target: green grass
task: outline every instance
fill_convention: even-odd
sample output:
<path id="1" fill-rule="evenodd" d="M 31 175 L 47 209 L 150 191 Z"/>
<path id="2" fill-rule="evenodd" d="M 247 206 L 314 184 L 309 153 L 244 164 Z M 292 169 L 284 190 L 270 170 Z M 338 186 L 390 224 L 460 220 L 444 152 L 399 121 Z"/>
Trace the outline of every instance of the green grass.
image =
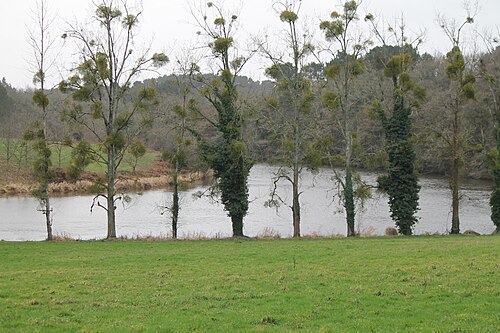
<path id="1" fill-rule="evenodd" d="M 24 168 L 31 168 L 31 165 L 34 155 L 31 145 L 28 146 L 28 161 L 26 162 L 24 149 L 21 145 L 22 141 L 17 139 L 11 139 L 11 149 L 14 155 L 11 159 L 10 164 L 12 166 Z M 53 167 L 59 167 L 67 169 L 71 162 L 71 154 L 72 148 L 67 146 L 52 144 L 51 149 L 52 153 L 51 158 Z M 162 156 L 159 153 L 148 150 L 144 156 L 139 161 L 136 170 L 138 171 L 146 169 L 152 166 L 155 160 Z M 103 173 L 106 171 L 104 164 L 92 163 L 85 170 L 91 172 Z M 0 138 L 0 161 L 6 161 L 7 155 L 6 150 L 7 140 L 3 138 Z M 126 156 L 119 168 L 119 171 L 131 172 L 132 168 L 130 164 L 126 162 L 131 159 L 127 156 Z"/>
<path id="2" fill-rule="evenodd" d="M 448 236 L 434 237 L 347 239 L 321 239 L 266 241 L 247 240 L 162 242 L 128 241 L 0 243 L 0 332 L 457 332 L 500 332 L 500 263 L 499 258 L 500 236 Z"/>

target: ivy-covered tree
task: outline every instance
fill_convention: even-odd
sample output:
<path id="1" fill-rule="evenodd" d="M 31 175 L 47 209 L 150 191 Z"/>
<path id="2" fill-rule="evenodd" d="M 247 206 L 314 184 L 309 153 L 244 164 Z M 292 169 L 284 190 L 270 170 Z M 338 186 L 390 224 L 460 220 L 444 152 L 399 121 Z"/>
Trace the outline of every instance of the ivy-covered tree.
<path id="1" fill-rule="evenodd" d="M 65 119 L 84 128 L 93 135 L 99 146 L 91 146 L 93 158 L 106 167 L 106 178 L 93 187 L 98 193 L 93 202 L 107 211 L 107 238 L 116 238 L 115 213 L 117 197 L 115 188 L 117 170 L 123 159 L 126 150 L 140 130 L 152 122 L 148 110 L 157 103 L 156 90 L 153 86 L 143 86 L 130 103 L 127 94 L 133 81 L 143 72 L 157 69 L 168 62 L 168 57 L 162 53 L 150 54 L 136 50 L 134 42 L 141 12 L 134 12 L 125 1 L 103 0 L 95 5 L 95 11 L 91 20 L 86 25 L 74 25 L 63 35 L 64 39 L 75 40 L 79 51 L 78 60 L 82 61 L 73 71 L 73 75 L 60 83 L 60 89 L 64 92 L 71 92 L 74 103 L 64 112 Z M 106 200 L 104 205 L 99 202 L 100 197 Z"/>
<path id="2" fill-rule="evenodd" d="M 416 157 L 413 142 L 412 109 L 419 106 L 426 96 L 425 89 L 414 82 L 409 74 L 414 64 L 413 54 L 416 54 L 415 49 L 405 35 L 405 27 L 403 19 L 399 29 L 390 28 L 399 45 L 387 48 L 383 38 L 384 48 L 379 49 L 398 53 L 394 55 L 380 53 L 379 60 L 383 66 L 383 72 L 385 77 L 390 79 L 392 84 L 392 91 L 390 103 L 386 103 L 382 100 L 374 100 L 374 107 L 381 121 L 385 138 L 385 150 L 387 157 L 387 174 L 378 178 L 378 188 L 387 193 L 391 217 L 394 221 L 399 233 L 405 235 L 412 235 L 414 226 L 418 221 L 416 214 L 419 208 L 419 194 L 420 188 L 415 166 Z M 365 18 L 373 23 L 374 17 L 370 15 Z M 420 44 L 421 38 L 417 37 L 415 41 Z"/>
<path id="3" fill-rule="evenodd" d="M 239 16 L 232 14 L 226 14 L 220 4 L 208 2 L 206 10 L 201 10 L 199 17 L 196 12 L 193 15 L 204 36 L 209 39 L 208 45 L 218 66 L 218 70 L 214 79 L 209 81 L 201 73 L 200 67 L 194 63 L 190 71 L 195 81 L 195 86 L 201 86 L 200 93 L 211 105 L 215 111 L 215 116 L 208 114 L 205 110 L 197 109 L 198 116 L 210 124 L 217 132 L 216 138 L 212 140 L 197 133 L 197 137 L 201 146 L 200 152 L 208 165 L 214 172 L 216 183 L 214 188 L 220 195 L 220 199 L 231 220 L 233 237 L 244 237 L 244 225 L 243 220 L 247 213 L 249 204 L 248 199 L 248 176 L 252 163 L 248 155 L 247 146 L 243 134 L 245 118 L 242 107 L 238 100 L 237 77 L 248 59 L 239 55 L 234 36 Z"/>
<path id="4" fill-rule="evenodd" d="M 439 18 L 440 25 L 446 35 L 452 43 L 452 49 L 446 54 L 445 63 L 445 72 L 450 84 L 448 99 L 446 102 L 446 108 L 450 115 L 450 126 L 448 131 L 442 133 L 441 137 L 446 142 L 448 154 L 447 158 L 449 165 L 449 177 L 450 189 L 452 193 L 452 217 L 451 234 L 460 234 L 460 219 L 459 215 L 460 199 L 460 175 L 467 147 L 467 141 L 463 127 L 463 107 L 469 101 L 475 99 L 475 76 L 467 68 L 466 61 L 461 49 L 461 37 L 462 29 L 468 24 L 472 24 L 474 21 L 473 16 L 469 15 L 459 26 L 455 20 L 448 21 L 442 17 Z"/>
<path id="5" fill-rule="evenodd" d="M 329 84 L 322 98 L 322 104 L 330 113 L 334 121 L 334 128 L 339 132 L 343 142 L 343 156 L 339 158 L 333 153 L 336 147 L 328 147 L 328 155 L 332 166 L 335 161 L 342 161 L 346 173 L 342 174 L 332 167 L 341 192 L 339 195 L 346 214 L 347 230 L 347 236 L 355 236 L 355 214 L 356 210 L 355 203 L 356 199 L 363 199 L 369 196 L 369 189 L 361 180 L 355 173 L 353 166 L 353 157 L 356 138 L 355 124 L 356 116 L 362 105 L 359 94 L 353 94 L 354 87 L 365 67 L 361 57 L 367 46 L 370 45 L 370 41 L 362 36 L 356 24 L 359 19 L 359 10 L 360 2 L 352 1 L 346 1 L 343 6 L 341 12 L 333 11 L 331 15 L 331 21 L 321 21 L 320 28 L 324 34 L 326 40 L 332 44 L 326 49 L 332 57 L 329 65 L 325 69 L 325 75 Z"/>
<path id="6" fill-rule="evenodd" d="M 313 108 L 315 97 L 311 80 L 307 78 L 304 72 L 304 63 L 313 50 L 311 42 L 311 36 L 299 29 L 299 21 L 300 2 L 296 1 L 276 2 L 274 7 L 279 14 L 279 19 L 287 28 L 282 32 L 286 35 L 278 37 L 286 44 L 282 53 L 275 51 L 267 40 L 259 42 L 259 49 L 263 56 L 269 60 L 272 65 L 266 69 L 266 75 L 274 80 L 275 88 L 273 94 L 266 101 L 268 112 L 267 117 L 267 123 L 271 132 L 270 139 L 279 149 L 275 155 L 275 160 L 280 166 L 273 179 L 274 186 L 267 206 L 278 207 L 283 204 L 288 206 L 292 210 L 293 237 L 301 237 L 301 229 L 300 176 L 305 168 L 317 168 L 321 163 L 321 157 L 316 146 L 315 138 L 317 133 L 314 123 L 315 119 Z M 282 180 L 291 184 L 292 192 L 291 204 L 278 194 L 277 187 Z"/>
<path id="7" fill-rule="evenodd" d="M 495 148 L 489 154 L 493 171 L 493 190 L 490 198 L 491 214 L 491 219 L 496 228 L 496 233 L 500 232 L 500 48 L 498 45 L 500 38 L 496 36 L 484 35 L 488 52 L 480 59 L 480 65 L 479 67 L 482 80 L 487 85 L 488 106 L 493 117 L 494 125 Z"/>
<path id="8" fill-rule="evenodd" d="M 399 232 L 404 235 L 411 235 L 414 227 L 418 220 L 416 214 L 419 208 L 419 194 L 420 188 L 415 168 L 415 152 L 413 144 L 412 116 L 412 109 L 415 105 L 408 103 L 408 95 L 411 91 L 418 100 L 425 98 L 425 90 L 413 82 L 408 73 L 412 60 L 411 55 L 406 52 L 398 56 L 393 56 L 386 65 L 384 72 L 393 82 L 393 108 L 391 113 L 385 112 L 381 107 L 377 108 L 385 134 L 385 148 L 388 159 L 388 165 L 387 176 L 383 176 L 378 179 L 380 188 L 388 194 L 391 217 L 394 221 Z"/>

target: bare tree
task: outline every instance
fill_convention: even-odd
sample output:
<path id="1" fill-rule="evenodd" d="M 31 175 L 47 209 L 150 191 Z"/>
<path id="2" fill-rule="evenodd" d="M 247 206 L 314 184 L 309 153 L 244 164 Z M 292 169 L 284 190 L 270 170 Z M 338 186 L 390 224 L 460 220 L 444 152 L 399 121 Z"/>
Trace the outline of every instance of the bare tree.
<path id="1" fill-rule="evenodd" d="M 359 18 L 359 12 L 360 2 L 352 1 L 345 1 L 340 12 L 335 11 L 331 12 L 331 21 L 323 21 L 320 26 L 325 35 L 325 39 L 331 44 L 325 49 L 331 58 L 330 63 L 324 70 L 329 83 L 322 99 L 322 104 L 328 111 L 334 121 L 334 128 L 341 134 L 344 155 L 342 159 L 345 170 L 345 175 L 340 174 L 332 165 L 336 181 L 340 186 L 340 198 L 346 212 L 347 236 L 355 236 L 355 199 L 363 199 L 370 195 L 368 188 L 358 177 L 353 177 L 353 160 L 356 132 L 356 115 L 363 105 L 363 101 L 359 99 L 359 94 L 354 94 L 354 88 L 365 68 L 361 55 L 372 42 L 361 33 L 360 27 L 356 25 Z M 329 161 L 340 160 L 331 154 L 336 147 L 328 147 Z"/>
<path id="2" fill-rule="evenodd" d="M 95 11 L 91 21 L 84 25 L 72 24 L 62 38 L 74 40 L 79 50 L 78 61 L 83 61 L 73 70 L 74 75 L 60 83 L 61 91 L 71 92 L 74 103 L 65 113 L 66 119 L 85 128 L 94 135 L 99 144 L 93 151 L 93 155 L 98 162 L 106 166 L 106 179 L 96 189 L 98 193 L 94 200 L 94 204 L 105 209 L 107 213 L 107 238 L 116 238 L 115 216 L 116 202 L 121 197 L 116 197 L 115 187 L 117 170 L 123 159 L 127 147 L 138 134 L 151 120 L 147 111 L 157 103 L 156 90 L 153 86 L 145 86 L 140 90 L 132 103 L 127 103 L 126 97 L 131 85 L 142 73 L 155 70 L 168 63 L 168 57 L 162 53 L 151 54 L 148 47 L 143 53 L 135 48 L 136 33 L 141 15 L 141 10 L 128 5 L 127 1 L 104 0 L 94 3 Z M 107 202 L 102 205 L 100 198 Z"/>
<path id="3" fill-rule="evenodd" d="M 29 42 L 34 53 L 33 65 L 34 75 L 33 81 L 37 88 L 34 92 L 33 97 L 33 102 L 41 111 L 39 119 L 28 131 L 24 136 L 35 141 L 33 145 L 37 156 L 34 162 L 34 173 L 38 183 L 38 188 L 34 191 L 34 195 L 40 202 L 41 207 L 40 211 L 45 215 L 45 221 L 47 232 L 47 240 L 53 240 L 52 225 L 52 208 L 50 203 L 49 188 L 49 184 L 52 180 L 54 176 L 51 170 L 51 153 L 48 135 L 48 127 L 47 122 L 49 114 L 49 103 L 48 90 L 46 86 L 47 82 L 47 74 L 51 67 L 52 61 L 49 54 L 54 46 L 55 40 L 50 33 L 54 18 L 49 15 L 48 6 L 46 0 L 40 0 L 34 13 L 34 22 L 35 28 L 29 30 Z"/>
<path id="4" fill-rule="evenodd" d="M 281 21 L 286 27 L 278 38 L 285 44 L 282 50 L 274 50 L 272 42 L 267 39 L 258 41 L 258 48 L 263 57 L 270 61 L 271 65 L 266 71 L 266 75 L 275 81 L 274 96 L 269 98 L 266 102 L 268 111 L 266 118 L 272 133 L 271 138 L 279 148 L 275 159 L 281 165 L 273 179 L 273 187 L 270 200 L 265 204 L 276 208 L 283 204 L 288 206 L 292 210 L 293 226 L 293 237 L 301 237 L 301 230 L 300 177 L 303 170 L 308 167 L 313 169 L 319 166 L 321 162 L 315 146 L 315 138 L 317 131 L 314 126 L 315 116 L 313 109 L 315 99 L 312 82 L 304 74 L 303 69 L 308 58 L 312 53 L 314 49 L 311 42 L 312 36 L 308 31 L 301 31 L 299 24 L 301 1 L 275 1 L 274 7 Z M 277 188 L 281 181 L 288 182 L 292 188 L 292 203 L 287 203 L 278 193 Z"/>
<path id="5" fill-rule="evenodd" d="M 452 218 L 451 233 L 456 234 L 460 233 L 460 220 L 459 216 L 460 196 L 460 173 L 463 165 L 463 161 L 465 152 L 466 140 L 463 130 L 463 107 L 470 100 L 475 98 L 475 90 L 474 86 L 475 80 L 474 76 L 467 67 L 466 60 L 461 49 L 462 45 L 462 32 L 465 26 L 474 22 L 474 17 L 478 7 L 472 8 L 466 3 L 467 16 L 465 20 L 460 23 L 455 20 L 450 20 L 441 15 L 437 17 L 439 25 L 452 44 L 452 48 L 446 55 L 446 65 L 445 72 L 450 84 L 449 92 L 445 107 L 450 113 L 450 126 L 449 131 L 443 132 L 441 136 L 448 146 L 449 176 L 450 189 L 452 193 Z"/>

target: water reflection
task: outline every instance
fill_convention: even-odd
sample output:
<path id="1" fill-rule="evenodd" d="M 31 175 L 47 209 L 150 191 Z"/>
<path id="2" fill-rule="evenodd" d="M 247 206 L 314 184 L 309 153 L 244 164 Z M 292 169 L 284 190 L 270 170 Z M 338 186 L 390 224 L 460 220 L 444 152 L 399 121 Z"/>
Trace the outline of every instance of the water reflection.
<path id="1" fill-rule="evenodd" d="M 334 200 L 330 171 L 322 170 L 321 174 L 315 175 L 305 172 L 302 178 L 302 233 L 326 235 L 345 234 L 346 230 L 344 215 L 338 211 L 338 204 Z M 167 190 L 160 190 L 131 195 L 133 199 L 129 205 L 117 205 L 117 235 L 130 237 L 139 236 L 170 236 L 169 216 L 160 214 L 160 206 L 167 206 L 172 194 Z M 249 180 L 250 209 L 245 221 L 245 235 L 255 236 L 266 230 L 273 230 L 283 237 L 290 237 L 292 233 L 291 210 L 285 206 L 280 208 L 277 213 L 274 209 L 264 207 L 264 202 L 270 197 L 272 172 L 276 169 L 265 165 L 257 165 L 252 169 Z M 54 232 L 80 239 L 100 239 L 106 237 L 106 213 L 102 210 L 96 208 L 92 214 L 90 208 L 92 195 L 53 198 Z M 211 237 L 224 237 L 232 235 L 230 221 L 220 204 L 212 203 L 208 198 L 194 199 L 193 194 L 206 188 L 202 186 L 183 191 L 181 197 L 181 208 L 179 226 L 179 234 L 181 238 L 202 236 Z M 43 240 L 46 236 L 43 216 L 37 211 L 38 201 L 28 197 L 2 197 L 0 201 L 0 240 Z M 451 201 L 446 180 L 438 178 L 421 178 L 419 222 L 415 229 L 415 234 L 432 233 L 445 233 L 449 231 L 451 223 Z M 488 183 L 467 183 L 462 192 L 461 221 L 461 231 L 471 229 L 483 234 L 493 233 L 494 227 L 490 220 L 489 195 Z M 365 208 L 357 213 L 357 227 L 359 231 L 382 235 L 387 227 L 393 226 L 389 213 L 386 196 L 374 192 L 374 197 L 366 203 Z M 289 199 L 290 187 L 283 182 L 279 190 L 284 199 Z M 375 184 L 376 174 L 366 173 L 362 175 L 369 183 Z"/>

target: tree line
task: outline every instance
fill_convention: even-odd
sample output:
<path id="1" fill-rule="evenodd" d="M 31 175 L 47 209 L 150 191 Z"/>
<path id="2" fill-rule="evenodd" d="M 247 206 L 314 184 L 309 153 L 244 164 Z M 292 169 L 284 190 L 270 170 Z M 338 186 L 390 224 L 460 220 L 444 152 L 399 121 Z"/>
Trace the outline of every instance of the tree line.
<path id="1" fill-rule="evenodd" d="M 474 13 L 469 11 L 462 22 L 439 16 L 440 27 L 451 43 L 445 56 L 432 56 L 418 51 L 423 35 L 409 36 L 403 19 L 396 26 L 386 25 L 371 14 L 361 12 L 360 2 L 348 1 L 334 9 L 314 28 L 305 29 L 300 20 L 300 1 L 275 1 L 273 6 L 283 27 L 276 42 L 268 37 L 255 38 L 252 49 L 244 50 L 236 38 L 239 18 L 215 1 L 191 8 L 192 19 L 199 26 L 207 54 L 217 69 L 211 73 L 204 71 L 200 62 L 189 56 L 174 60 L 172 74 L 138 82 L 140 75 L 166 66 L 171 60 L 166 54 L 132 50 L 141 15 L 125 2 L 103 0 L 95 4 L 94 15 L 87 25 L 70 24 L 62 36 L 65 41 L 74 42 L 78 49 L 77 64 L 57 89 L 46 89 L 46 61 L 54 45 L 48 33 L 50 26 L 45 2 L 41 1 L 30 40 L 34 53 L 34 91 L 16 91 L 4 80 L 0 85 L 1 114 L 4 137 L 21 136 L 32 145 L 36 157 L 32 169 L 40 188 L 33 194 L 41 201 L 46 219 L 48 240 L 52 238 L 48 184 L 55 179 L 49 146 L 61 141 L 73 148 L 71 172 L 76 179 L 90 162 L 95 161 L 106 167 L 106 176 L 96 182 L 93 206 L 107 210 L 108 238 L 116 238 L 115 204 L 123 198 L 116 193 L 116 175 L 126 153 L 131 152 L 139 158 L 145 145 L 164 151 L 163 157 L 173 168 L 174 191 L 171 211 L 173 236 L 177 236 L 179 172 L 184 168 L 198 166 L 214 170 L 214 183 L 209 194 L 219 198 L 231 220 L 234 237 L 244 236 L 244 219 L 248 211 L 248 174 L 254 162 L 265 161 L 280 166 L 272 180 L 272 190 L 266 206 L 288 206 L 291 212 L 294 237 L 301 237 L 301 172 L 331 167 L 335 175 L 332 181 L 339 204 L 345 212 L 347 236 L 355 236 L 356 206 L 371 195 L 371 189 L 360 176 L 358 169 L 384 170 L 385 174 L 378 179 L 378 189 L 387 193 L 391 216 L 399 233 L 411 236 L 419 208 L 419 174 L 438 173 L 448 176 L 452 201 L 452 233 L 459 233 L 460 183 L 464 176 L 493 179 L 491 203 L 493 224 L 500 230 L 500 107 L 500 51 L 496 35 L 480 35 L 486 49 L 480 54 L 464 55 L 461 35 L 474 24 Z M 267 80 L 258 83 L 239 74 L 254 56 L 269 64 L 265 70 Z M 13 130 L 9 124 L 26 113 L 33 122 L 30 127 Z M 284 182 L 291 184 L 292 203 L 279 196 L 277 189 Z M 321 42 L 314 38 L 315 32 L 321 36 Z M 32 103 L 27 102 L 27 95 L 32 95 Z"/>

